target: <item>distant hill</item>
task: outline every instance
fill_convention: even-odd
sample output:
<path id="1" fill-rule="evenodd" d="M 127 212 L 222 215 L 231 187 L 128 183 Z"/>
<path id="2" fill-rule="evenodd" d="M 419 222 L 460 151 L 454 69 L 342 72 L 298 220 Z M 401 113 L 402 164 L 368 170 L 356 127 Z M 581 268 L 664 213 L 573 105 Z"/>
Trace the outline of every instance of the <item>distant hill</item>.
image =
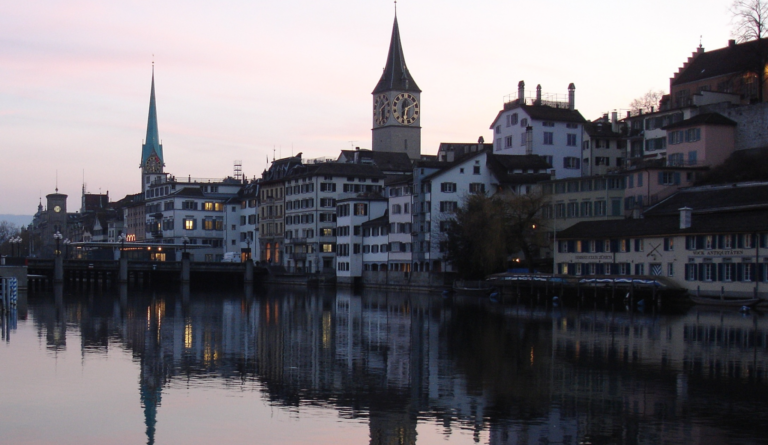
<path id="1" fill-rule="evenodd" d="M 0 221 L 7 221 L 11 223 L 20 228 L 25 227 L 31 223 L 33 218 L 32 216 L 22 215 L 18 215 L 0 214 Z"/>

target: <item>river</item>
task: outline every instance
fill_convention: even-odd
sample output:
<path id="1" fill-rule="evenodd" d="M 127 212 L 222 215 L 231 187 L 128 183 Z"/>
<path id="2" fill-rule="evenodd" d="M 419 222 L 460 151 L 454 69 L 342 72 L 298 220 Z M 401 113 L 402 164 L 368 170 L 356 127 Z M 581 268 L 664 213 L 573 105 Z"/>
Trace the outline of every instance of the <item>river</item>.
<path id="1" fill-rule="evenodd" d="M 552 305 L 547 299 L 514 305 L 493 303 L 484 299 L 373 291 L 323 290 L 272 287 L 246 296 L 242 292 L 174 291 L 54 292 L 29 295 L 14 314 L 3 319 L 0 359 L 0 443 L 19 444 L 358 444 L 593 444 L 768 443 L 763 427 L 768 424 L 768 319 L 763 313 L 693 307 L 670 313 L 644 313 L 623 308 L 583 308 Z"/>

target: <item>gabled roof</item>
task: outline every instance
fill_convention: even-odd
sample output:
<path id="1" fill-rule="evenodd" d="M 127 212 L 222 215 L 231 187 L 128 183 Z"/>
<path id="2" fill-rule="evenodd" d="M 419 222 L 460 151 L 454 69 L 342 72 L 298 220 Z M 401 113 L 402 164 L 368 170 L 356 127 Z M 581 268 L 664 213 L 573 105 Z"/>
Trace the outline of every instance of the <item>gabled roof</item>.
<path id="1" fill-rule="evenodd" d="M 421 178 L 421 181 L 428 181 L 433 179 L 452 169 L 456 166 L 483 154 L 488 154 L 489 150 L 484 149 L 479 151 L 473 152 L 468 153 L 452 162 L 443 162 L 439 163 L 439 170 L 432 173 Z"/>
<path id="2" fill-rule="evenodd" d="M 561 108 L 553 107 L 549 105 L 520 105 L 517 100 L 505 104 L 504 108 L 497 114 L 489 128 L 493 129 L 501 115 L 506 112 L 515 109 L 520 109 L 526 113 L 531 119 L 541 121 L 567 122 L 578 123 L 583 123 L 587 122 L 578 110 L 571 110 L 567 107 Z"/>
<path id="3" fill-rule="evenodd" d="M 397 17 L 395 17 L 389 50 L 385 67 L 382 75 L 372 94 L 376 94 L 388 91 L 404 91 L 421 92 L 408 70 L 403 53 L 398 26 Z"/>
<path id="4" fill-rule="evenodd" d="M 759 66 L 761 53 L 764 57 L 768 56 L 768 39 L 762 39 L 733 45 L 707 52 L 696 53 L 692 60 L 671 80 L 671 85 L 674 86 L 733 73 L 740 73 L 753 70 L 755 66 Z"/>
<path id="5" fill-rule="evenodd" d="M 645 212 L 645 216 L 653 216 L 677 214 L 681 207 L 690 207 L 696 213 L 719 211 L 730 211 L 760 208 L 768 208 L 768 182 L 760 183 L 744 183 L 715 186 L 702 186 L 683 189 L 652 207 Z"/>
<path id="6" fill-rule="evenodd" d="M 141 166 L 144 166 L 148 158 L 154 153 L 157 155 L 162 165 L 164 165 L 164 159 L 162 147 L 160 143 L 157 119 L 156 103 L 155 98 L 154 73 L 154 68 L 153 66 L 152 76 L 150 102 L 148 117 L 147 131 L 145 141 L 142 147 L 142 153 Z"/>
<path id="7" fill-rule="evenodd" d="M 705 113 L 703 114 L 699 114 L 691 118 L 662 127 L 662 129 L 671 129 L 687 127 L 698 125 L 737 126 L 736 122 L 718 113 Z"/>

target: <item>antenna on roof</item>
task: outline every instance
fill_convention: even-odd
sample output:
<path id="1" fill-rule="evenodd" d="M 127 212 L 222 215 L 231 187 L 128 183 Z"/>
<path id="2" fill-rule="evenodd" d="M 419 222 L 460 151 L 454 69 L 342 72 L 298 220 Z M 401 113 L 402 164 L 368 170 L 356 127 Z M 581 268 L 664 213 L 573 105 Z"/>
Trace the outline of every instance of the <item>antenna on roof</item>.
<path id="1" fill-rule="evenodd" d="M 397 9 L 397 0 L 394 0 L 394 5 L 395 15 L 396 17 Z"/>
<path id="2" fill-rule="evenodd" d="M 58 192 L 58 170 L 56 170 L 56 175 L 55 190 L 57 194 Z"/>

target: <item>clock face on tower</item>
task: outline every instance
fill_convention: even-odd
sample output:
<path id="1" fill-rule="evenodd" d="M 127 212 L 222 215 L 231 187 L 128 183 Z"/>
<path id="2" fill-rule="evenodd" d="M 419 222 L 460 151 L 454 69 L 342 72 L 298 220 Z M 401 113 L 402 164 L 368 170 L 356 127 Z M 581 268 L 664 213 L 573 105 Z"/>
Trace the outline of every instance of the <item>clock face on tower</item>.
<path id="1" fill-rule="evenodd" d="M 54 212 L 59 213 L 61 211 L 61 207 L 57 205 L 53 208 Z"/>
<path id="2" fill-rule="evenodd" d="M 162 168 L 161 163 L 159 159 L 156 155 L 151 155 L 147 160 L 145 166 L 145 173 L 160 173 Z"/>
<path id="3" fill-rule="evenodd" d="M 382 94 L 377 96 L 374 102 L 374 119 L 377 125 L 384 125 L 389 118 L 390 112 L 390 105 L 387 95 Z"/>
<path id="4" fill-rule="evenodd" d="M 412 94 L 406 93 L 401 93 L 395 97 L 392 103 L 393 115 L 397 121 L 402 124 L 409 125 L 415 122 L 419 115 L 419 104 L 416 98 Z"/>

